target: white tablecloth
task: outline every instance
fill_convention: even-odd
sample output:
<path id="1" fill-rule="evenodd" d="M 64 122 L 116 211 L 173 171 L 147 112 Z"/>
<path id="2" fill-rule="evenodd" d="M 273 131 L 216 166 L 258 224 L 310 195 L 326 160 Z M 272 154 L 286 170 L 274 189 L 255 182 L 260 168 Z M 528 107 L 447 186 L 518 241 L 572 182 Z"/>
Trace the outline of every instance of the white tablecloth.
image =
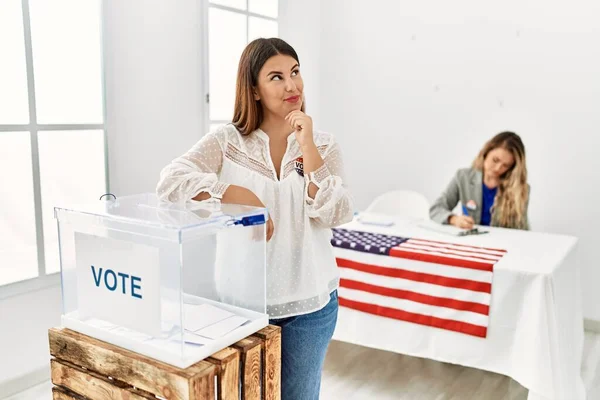
<path id="1" fill-rule="evenodd" d="M 485 227 L 489 234 L 464 237 L 454 237 L 422 228 L 418 222 L 398 219 L 392 227 L 386 227 L 362 224 L 356 220 L 339 228 L 375 232 L 400 236 L 466 244 L 507 250 L 508 252 L 494 267 L 490 316 L 487 339 L 378 316 L 340 307 L 334 340 L 491 371 L 511 377 L 530 390 L 528 400 L 584 400 L 586 396 L 580 372 L 584 336 L 578 265 L 572 253 L 578 239 L 568 236 Z"/>

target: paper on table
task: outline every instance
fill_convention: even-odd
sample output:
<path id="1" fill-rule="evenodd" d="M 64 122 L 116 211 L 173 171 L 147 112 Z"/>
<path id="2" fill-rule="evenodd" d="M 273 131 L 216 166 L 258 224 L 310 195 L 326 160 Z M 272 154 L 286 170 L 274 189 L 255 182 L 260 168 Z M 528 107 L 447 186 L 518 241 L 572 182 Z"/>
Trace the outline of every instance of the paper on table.
<path id="1" fill-rule="evenodd" d="M 372 225 L 385 226 L 390 226 L 394 225 L 394 221 L 389 217 L 384 215 L 370 214 L 361 214 L 356 218 L 359 223 Z"/>
<path id="2" fill-rule="evenodd" d="M 184 330 L 196 331 L 235 315 L 232 313 L 208 304 L 192 305 L 194 304 L 184 304 Z"/>
<path id="3" fill-rule="evenodd" d="M 217 339 L 223 336 L 237 328 L 249 320 L 239 316 L 234 315 L 224 320 L 218 322 L 205 328 L 195 332 L 196 334 L 212 339 Z"/>
<path id="4" fill-rule="evenodd" d="M 355 219 L 362 224 L 372 225 L 385 226 L 390 226 L 394 225 L 393 219 L 386 215 L 374 214 L 361 214 Z"/>
<path id="5" fill-rule="evenodd" d="M 456 226 L 440 224 L 430 220 L 426 221 L 422 221 L 417 224 L 419 227 L 440 233 L 455 236 L 460 236 L 461 233 L 467 231 L 464 229 L 454 227 Z"/>

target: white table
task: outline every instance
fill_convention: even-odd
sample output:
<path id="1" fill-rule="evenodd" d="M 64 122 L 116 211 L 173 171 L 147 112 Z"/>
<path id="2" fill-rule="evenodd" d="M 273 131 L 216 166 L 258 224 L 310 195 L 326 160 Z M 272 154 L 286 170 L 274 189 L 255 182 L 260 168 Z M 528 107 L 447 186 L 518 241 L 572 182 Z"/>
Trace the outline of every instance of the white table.
<path id="1" fill-rule="evenodd" d="M 395 219 L 392 227 L 386 227 L 362 224 L 356 220 L 340 228 L 503 249 L 509 251 L 494 267 L 489 325 L 486 339 L 378 316 L 340 307 L 334 339 L 373 348 L 467 366 L 507 375 L 529 389 L 529 400 L 584 400 L 586 396 L 580 372 L 584 335 L 580 290 L 579 269 L 572 252 L 578 240 L 574 237 L 496 228 L 484 228 L 491 233 L 476 236 L 456 237 L 425 229 L 416 221 Z"/>

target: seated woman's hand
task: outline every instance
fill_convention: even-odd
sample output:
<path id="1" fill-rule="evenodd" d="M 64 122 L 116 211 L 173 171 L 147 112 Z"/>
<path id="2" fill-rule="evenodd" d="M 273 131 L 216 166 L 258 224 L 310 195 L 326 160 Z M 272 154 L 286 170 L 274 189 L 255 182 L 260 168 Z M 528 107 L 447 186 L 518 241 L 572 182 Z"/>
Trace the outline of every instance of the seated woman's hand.
<path id="1" fill-rule="evenodd" d="M 450 217 L 448 222 L 452 225 L 462 229 L 472 229 L 474 225 L 474 221 L 472 217 L 468 216 L 460 215 L 454 215 Z"/>

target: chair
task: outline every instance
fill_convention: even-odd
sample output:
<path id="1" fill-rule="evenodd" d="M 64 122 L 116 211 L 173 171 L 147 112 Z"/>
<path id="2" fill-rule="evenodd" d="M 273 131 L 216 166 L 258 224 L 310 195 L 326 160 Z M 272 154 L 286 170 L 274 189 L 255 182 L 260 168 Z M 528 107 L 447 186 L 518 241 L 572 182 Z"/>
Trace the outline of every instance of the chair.
<path id="1" fill-rule="evenodd" d="M 429 212 L 430 204 L 426 197 L 420 193 L 414 191 L 402 190 L 395 190 L 383 194 L 379 196 L 369 205 L 365 211 L 373 213 L 399 217 L 407 217 L 425 219 L 429 219 Z"/>

